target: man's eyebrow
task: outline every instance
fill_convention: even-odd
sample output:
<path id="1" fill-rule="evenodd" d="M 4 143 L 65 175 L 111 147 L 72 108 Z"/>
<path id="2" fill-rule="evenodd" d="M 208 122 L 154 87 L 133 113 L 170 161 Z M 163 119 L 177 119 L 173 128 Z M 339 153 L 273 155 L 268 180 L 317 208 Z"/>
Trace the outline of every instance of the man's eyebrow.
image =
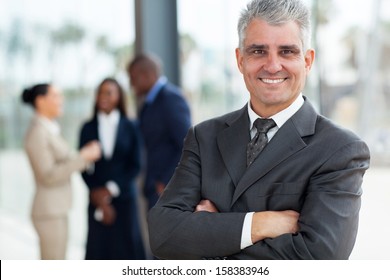
<path id="1" fill-rule="evenodd" d="M 269 46 L 264 44 L 253 44 L 248 46 L 244 49 L 247 51 L 250 51 L 258 49 L 264 50 L 268 50 L 269 48 Z M 292 45 L 281 45 L 277 48 L 279 49 L 282 50 L 295 50 L 299 51 L 300 49 L 300 47 L 299 46 L 295 44 L 290 44 Z"/>
<path id="2" fill-rule="evenodd" d="M 247 51 L 249 51 L 257 49 L 265 50 L 269 49 L 269 46 L 262 44 L 253 44 L 248 46 L 244 49 Z"/>
<path id="3" fill-rule="evenodd" d="M 300 47 L 299 46 L 295 44 L 290 44 L 292 45 L 283 45 L 279 46 L 279 49 L 284 50 L 300 50 Z"/>

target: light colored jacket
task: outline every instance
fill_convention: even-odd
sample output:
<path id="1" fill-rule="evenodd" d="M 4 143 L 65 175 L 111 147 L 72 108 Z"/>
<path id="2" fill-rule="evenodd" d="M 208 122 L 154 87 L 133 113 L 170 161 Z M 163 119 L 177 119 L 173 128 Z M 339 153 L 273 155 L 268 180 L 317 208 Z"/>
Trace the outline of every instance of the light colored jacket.
<path id="1" fill-rule="evenodd" d="M 83 159 L 79 154 L 73 153 L 63 138 L 58 134 L 52 132 L 42 117 L 36 115 L 33 119 L 26 135 L 24 145 L 34 174 L 36 189 L 32 207 L 32 217 L 53 216 L 66 215 L 71 206 L 71 174 L 76 171 L 81 171 L 87 168 L 88 162 Z"/>

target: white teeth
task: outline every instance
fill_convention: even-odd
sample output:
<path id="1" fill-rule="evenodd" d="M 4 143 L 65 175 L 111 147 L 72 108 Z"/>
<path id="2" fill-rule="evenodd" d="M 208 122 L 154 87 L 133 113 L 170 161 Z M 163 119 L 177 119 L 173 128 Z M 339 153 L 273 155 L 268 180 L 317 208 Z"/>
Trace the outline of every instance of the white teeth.
<path id="1" fill-rule="evenodd" d="M 261 79 L 261 81 L 265 82 L 263 83 L 273 84 L 280 83 L 284 81 L 286 79 Z"/>

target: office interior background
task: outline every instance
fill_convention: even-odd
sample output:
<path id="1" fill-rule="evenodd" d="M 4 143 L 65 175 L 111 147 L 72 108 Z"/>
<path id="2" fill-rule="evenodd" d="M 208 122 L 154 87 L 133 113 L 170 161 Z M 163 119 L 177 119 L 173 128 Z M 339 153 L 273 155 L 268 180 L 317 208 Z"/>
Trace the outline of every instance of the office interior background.
<path id="1" fill-rule="evenodd" d="M 39 259 L 38 242 L 30 220 L 30 208 L 34 191 L 34 182 L 27 158 L 22 148 L 24 135 L 33 112 L 29 107 L 22 104 L 20 98 L 23 88 L 36 83 L 49 81 L 58 86 L 65 96 L 64 116 L 59 119 L 64 137 L 76 149 L 81 123 L 91 117 L 96 86 L 106 77 L 115 77 L 127 91 L 129 118 L 136 118 L 136 104 L 125 69 L 128 62 L 137 51 L 151 51 L 161 55 L 168 78 L 181 86 L 191 107 L 194 124 L 242 107 L 248 100 L 248 93 L 236 65 L 234 50 L 238 43 L 236 27 L 238 17 L 248 0 L 78 0 L 57 1 L 43 0 L 0 0 L 0 259 Z M 371 167 L 365 176 L 359 233 L 351 259 L 390 259 L 390 223 L 387 214 L 390 208 L 390 0 L 305 0 L 312 10 L 313 32 L 312 46 L 316 49 L 316 60 L 304 93 L 315 105 L 318 111 L 337 123 L 354 131 L 368 143 L 372 156 Z M 86 234 L 87 204 L 87 189 L 78 174 L 74 174 L 74 200 L 70 218 L 70 240 L 68 259 L 83 259 Z"/>

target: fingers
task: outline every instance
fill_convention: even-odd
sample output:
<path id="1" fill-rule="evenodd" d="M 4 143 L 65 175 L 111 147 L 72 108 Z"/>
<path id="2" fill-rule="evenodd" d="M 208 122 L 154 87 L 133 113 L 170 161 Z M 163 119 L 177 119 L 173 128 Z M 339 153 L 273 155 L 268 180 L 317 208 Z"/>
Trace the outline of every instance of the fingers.
<path id="1" fill-rule="evenodd" d="M 252 221 L 252 242 L 255 243 L 266 238 L 275 238 L 281 235 L 290 233 L 291 234 L 296 234 L 299 230 L 299 225 L 298 223 L 299 215 L 296 211 L 290 210 L 284 211 L 269 211 L 257 212 L 253 214 Z"/>
<path id="2" fill-rule="evenodd" d="M 90 199 L 92 204 L 97 208 L 101 209 L 103 216 L 101 222 L 105 225 L 111 225 L 115 222 L 116 218 L 116 213 L 115 209 L 112 205 L 111 202 L 112 198 L 110 193 L 108 189 L 105 187 L 99 187 L 92 190 L 91 189 L 90 195 Z"/>
<path id="3" fill-rule="evenodd" d="M 195 212 L 204 211 L 214 213 L 219 212 L 217 208 L 214 204 L 214 203 L 209 200 L 201 200 L 197 206 L 195 208 Z"/>
<path id="4" fill-rule="evenodd" d="M 290 227 L 289 233 L 293 233 L 294 234 L 298 232 L 299 230 L 299 226 L 298 221 L 299 217 L 299 213 L 295 211 L 291 210 L 285 210 L 287 211 L 282 211 L 282 214 L 285 214 L 287 219 L 287 223 L 290 223 L 291 229 Z"/>
<path id="5" fill-rule="evenodd" d="M 115 221 L 116 217 L 116 213 L 115 209 L 112 205 L 108 204 L 106 204 L 101 208 L 103 212 L 103 218 L 102 223 L 105 225 L 112 225 Z"/>
<path id="6" fill-rule="evenodd" d="M 93 162 L 98 160 L 101 156 L 101 148 L 99 142 L 95 140 L 88 142 L 87 144 L 83 146 L 80 152 L 81 155 L 85 160 Z"/>
<path id="7" fill-rule="evenodd" d="M 101 206 L 106 204 L 110 204 L 112 198 L 110 193 L 106 187 L 100 187 L 92 190 L 91 190 L 90 194 L 90 198 L 93 205 L 97 207 L 101 207 Z"/>
<path id="8" fill-rule="evenodd" d="M 101 147 L 99 142 L 95 140 L 93 141 L 92 141 L 87 144 L 91 151 L 92 157 L 94 161 L 98 160 L 101 156 Z"/>
<path id="9" fill-rule="evenodd" d="M 156 182 L 156 191 L 159 196 L 161 196 L 165 188 L 165 184 L 161 182 Z"/>

